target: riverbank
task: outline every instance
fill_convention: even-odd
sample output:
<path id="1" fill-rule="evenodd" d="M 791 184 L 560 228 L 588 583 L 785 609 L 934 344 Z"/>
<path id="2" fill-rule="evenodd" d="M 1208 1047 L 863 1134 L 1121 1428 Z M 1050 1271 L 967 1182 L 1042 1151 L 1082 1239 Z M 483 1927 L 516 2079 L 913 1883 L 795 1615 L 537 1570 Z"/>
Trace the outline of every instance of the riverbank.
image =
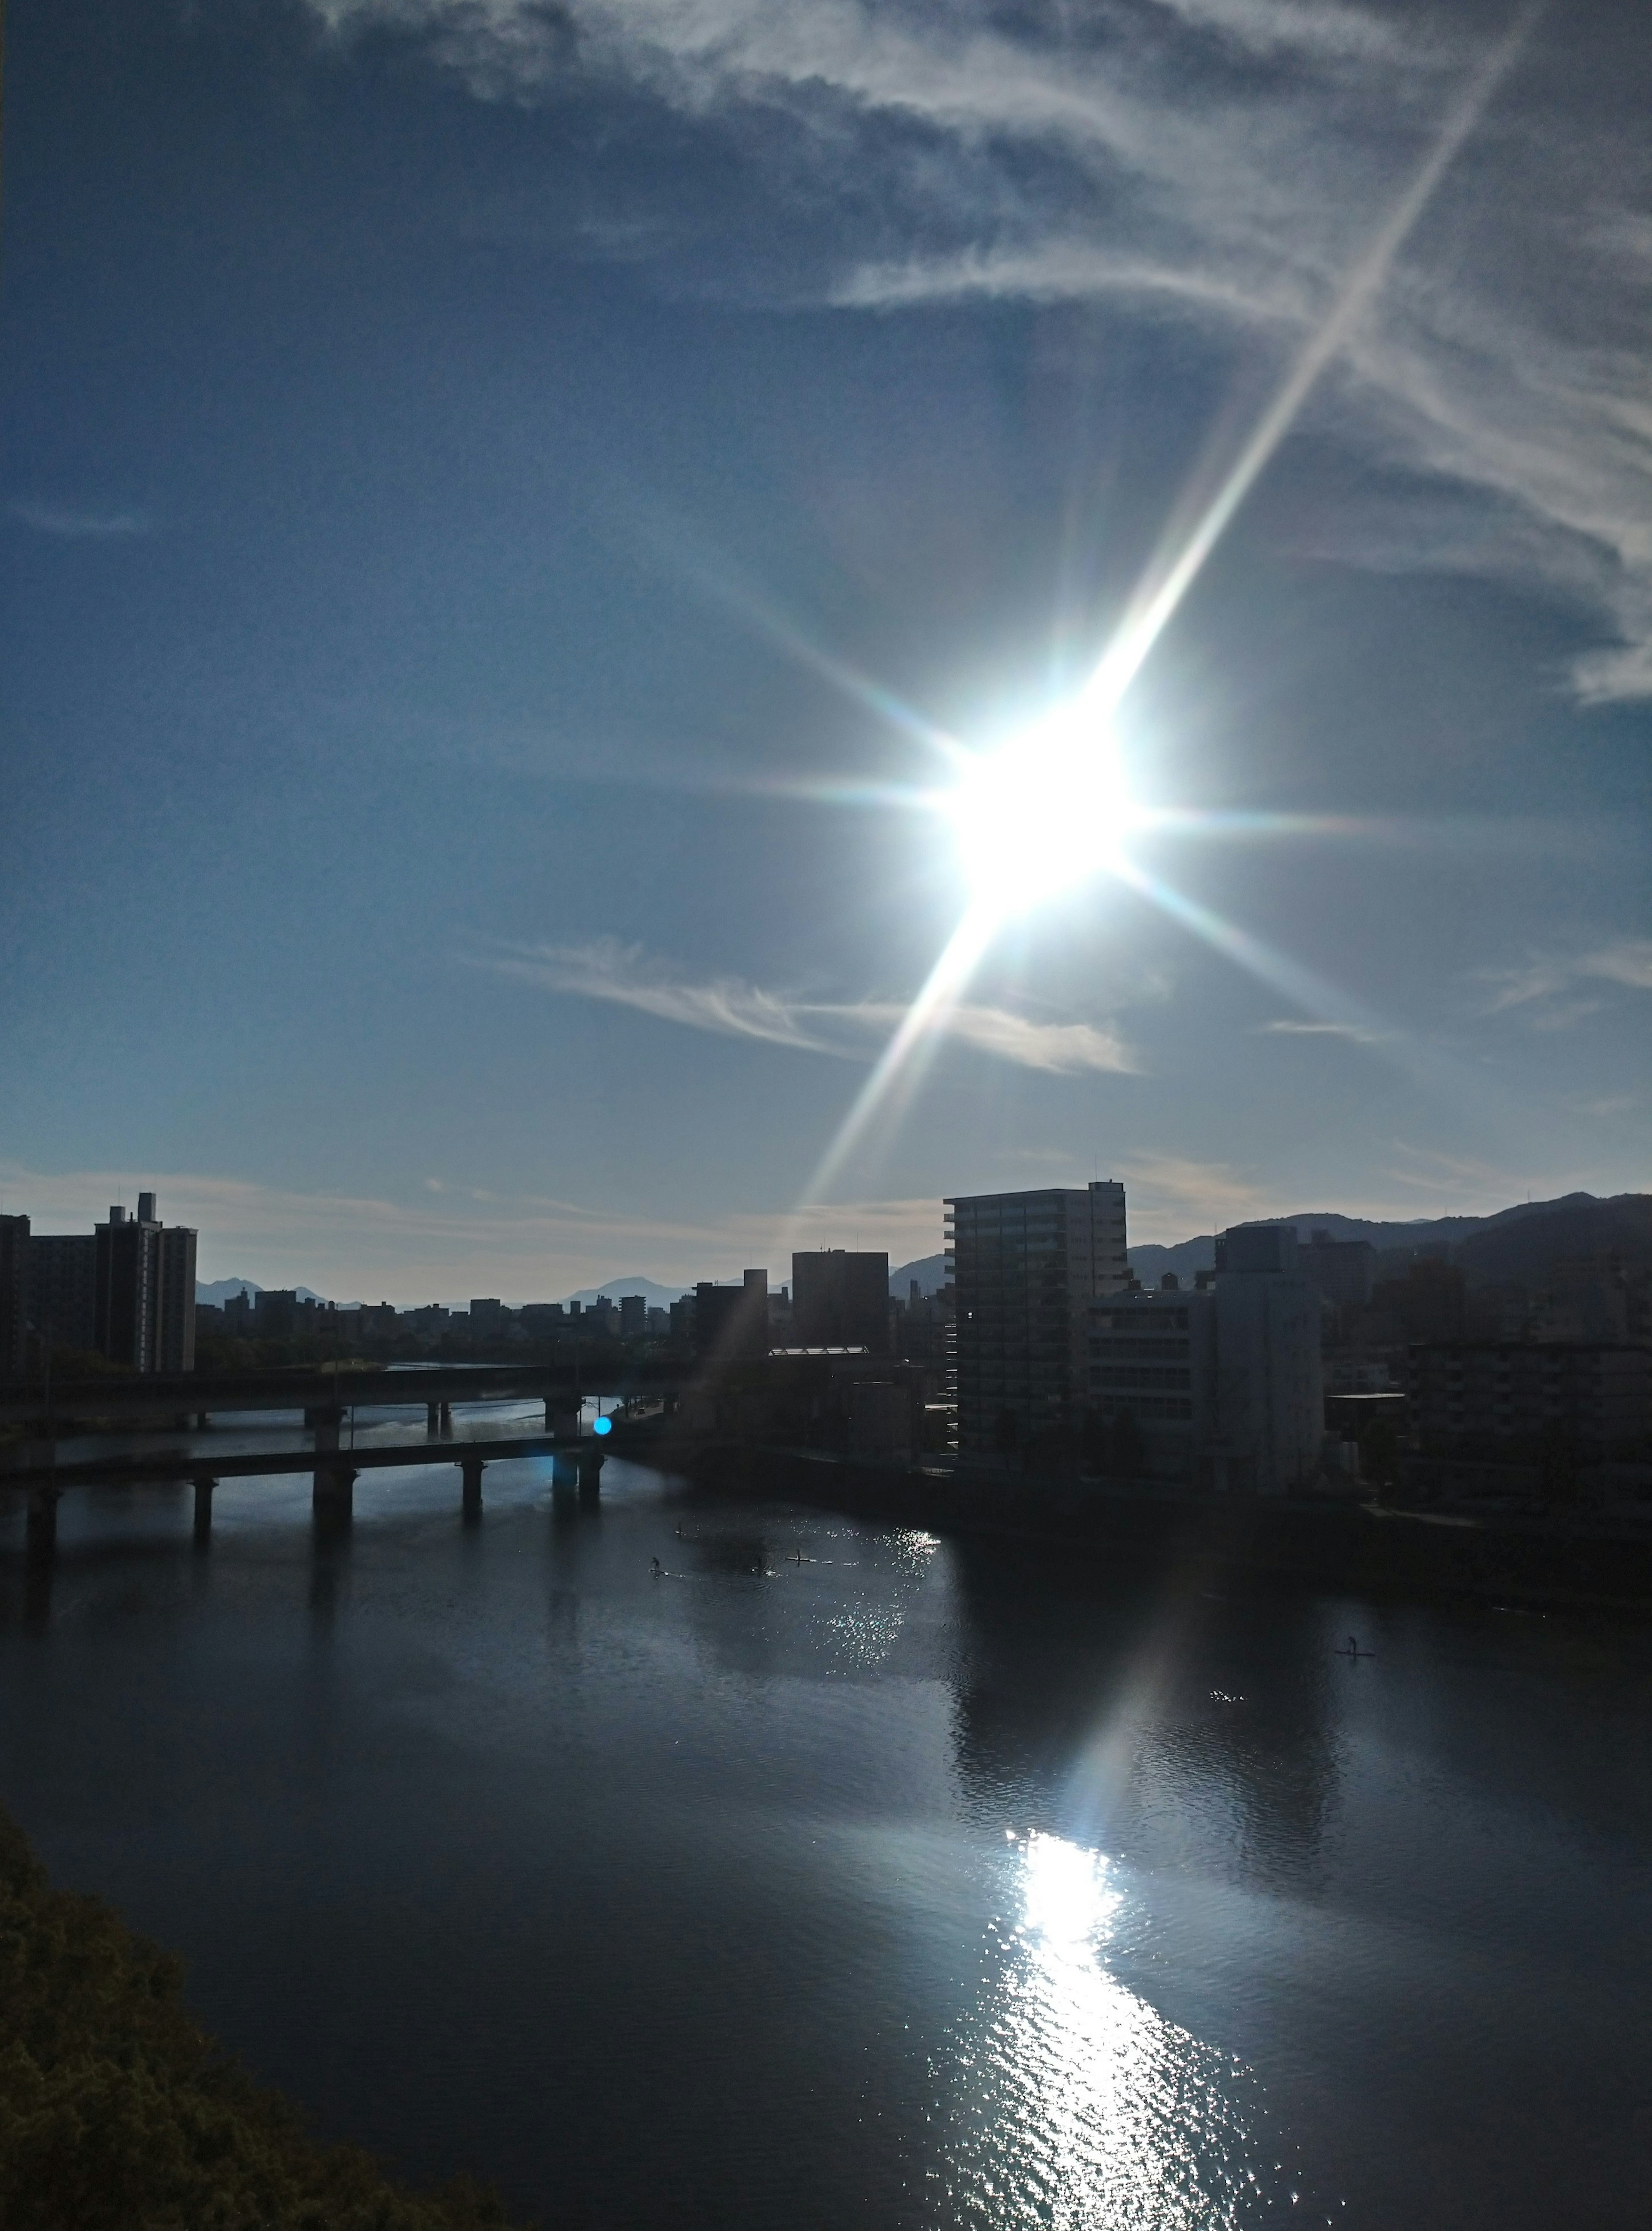
<path id="1" fill-rule="evenodd" d="M 996 1535 L 1194 1580 L 1226 1572 L 1281 1575 L 1320 1586 L 1376 1595 L 1464 1596 L 1537 1609 L 1598 1610 L 1652 1617 L 1652 1534 L 1511 1516 L 1479 1518 L 1384 1510 L 1350 1499 L 1293 1500 L 1182 1496 L 1009 1474 L 974 1476 L 861 1462 L 811 1452 L 722 1445 L 676 1449 L 674 1458 L 697 1484 L 768 1498 L 778 1495 L 849 1514 L 946 1533 Z"/>
<path id="2" fill-rule="evenodd" d="M 191 2018 L 181 2002 L 182 1964 L 131 1931 L 101 1900 L 54 1889 L 18 1827 L 0 1812 L 0 2221 L 7 2231 L 146 2231 L 146 2227 L 214 2226 L 214 2231 L 493 2231 L 507 2225 L 502 2204 L 481 2189 L 462 2182 L 421 2195 L 391 2184 L 363 2151 L 309 2140 L 298 2111 L 281 2095 L 255 2085 Z"/>

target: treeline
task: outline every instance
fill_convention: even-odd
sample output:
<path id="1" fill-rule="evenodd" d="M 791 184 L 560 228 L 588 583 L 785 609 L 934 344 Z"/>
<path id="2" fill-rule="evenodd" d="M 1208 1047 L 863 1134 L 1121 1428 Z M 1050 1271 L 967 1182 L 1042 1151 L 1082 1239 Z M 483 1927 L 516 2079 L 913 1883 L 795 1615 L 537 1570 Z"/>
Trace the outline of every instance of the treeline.
<path id="1" fill-rule="evenodd" d="M 507 2223 L 502 2205 L 487 2191 L 463 2181 L 423 2194 L 393 2185 L 363 2151 L 310 2140 L 296 2109 L 279 2094 L 256 2086 L 191 2019 L 181 2001 L 181 1963 L 131 1932 L 102 1901 L 54 1889 L 17 1827 L 0 1812 L 0 2231 L 481 2231 Z"/>

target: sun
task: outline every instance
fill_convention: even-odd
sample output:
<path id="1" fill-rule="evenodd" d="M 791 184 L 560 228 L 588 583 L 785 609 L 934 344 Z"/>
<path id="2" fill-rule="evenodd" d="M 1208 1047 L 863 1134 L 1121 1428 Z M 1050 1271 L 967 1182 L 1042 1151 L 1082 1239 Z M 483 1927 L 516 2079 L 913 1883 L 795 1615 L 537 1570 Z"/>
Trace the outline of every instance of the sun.
<path id="1" fill-rule="evenodd" d="M 1105 714 L 1077 702 L 1062 707 L 993 750 L 971 756 L 955 785 L 939 802 L 953 831 L 975 908 L 1003 920 L 1074 887 L 1119 863 L 1125 837 L 1142 817 L 1133 798 L 1117 743 Z"/>

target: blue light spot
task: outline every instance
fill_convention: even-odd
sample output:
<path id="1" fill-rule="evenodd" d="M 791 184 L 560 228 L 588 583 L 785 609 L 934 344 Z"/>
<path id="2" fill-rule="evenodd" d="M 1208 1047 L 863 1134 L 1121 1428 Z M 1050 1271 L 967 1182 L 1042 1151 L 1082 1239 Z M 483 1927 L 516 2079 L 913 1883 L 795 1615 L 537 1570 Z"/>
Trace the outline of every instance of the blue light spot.
<path id="1" fill-rule="evenodd" d="M 599 1416 L 594 1420 L 593 1430 L 597 1435 L 608 1435 L 612 1430 L 612 1419 L 604 1416 Z"/>

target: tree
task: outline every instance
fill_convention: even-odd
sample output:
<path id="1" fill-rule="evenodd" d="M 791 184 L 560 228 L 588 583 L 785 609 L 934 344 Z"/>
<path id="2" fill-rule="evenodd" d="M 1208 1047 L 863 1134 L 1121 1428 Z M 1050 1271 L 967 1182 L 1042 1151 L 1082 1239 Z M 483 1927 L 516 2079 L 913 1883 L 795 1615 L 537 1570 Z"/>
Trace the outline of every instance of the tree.
<path id="1" fill-rule="evenodd" d="M 311 2141 L 295 2109 L 280 2095 L 255 2086 L 194 2022 L 181 2001 L 181 1963 L 132 1933 L 100 1900 L 54 1890 L 16 1827 L 0 1813 L 0 2225 L 12 2231 L 480 2231 L 507 2221 L 493 2196 L 467 2183 L 418 2195 L 390 2184 L 364 2152 Z"/>

